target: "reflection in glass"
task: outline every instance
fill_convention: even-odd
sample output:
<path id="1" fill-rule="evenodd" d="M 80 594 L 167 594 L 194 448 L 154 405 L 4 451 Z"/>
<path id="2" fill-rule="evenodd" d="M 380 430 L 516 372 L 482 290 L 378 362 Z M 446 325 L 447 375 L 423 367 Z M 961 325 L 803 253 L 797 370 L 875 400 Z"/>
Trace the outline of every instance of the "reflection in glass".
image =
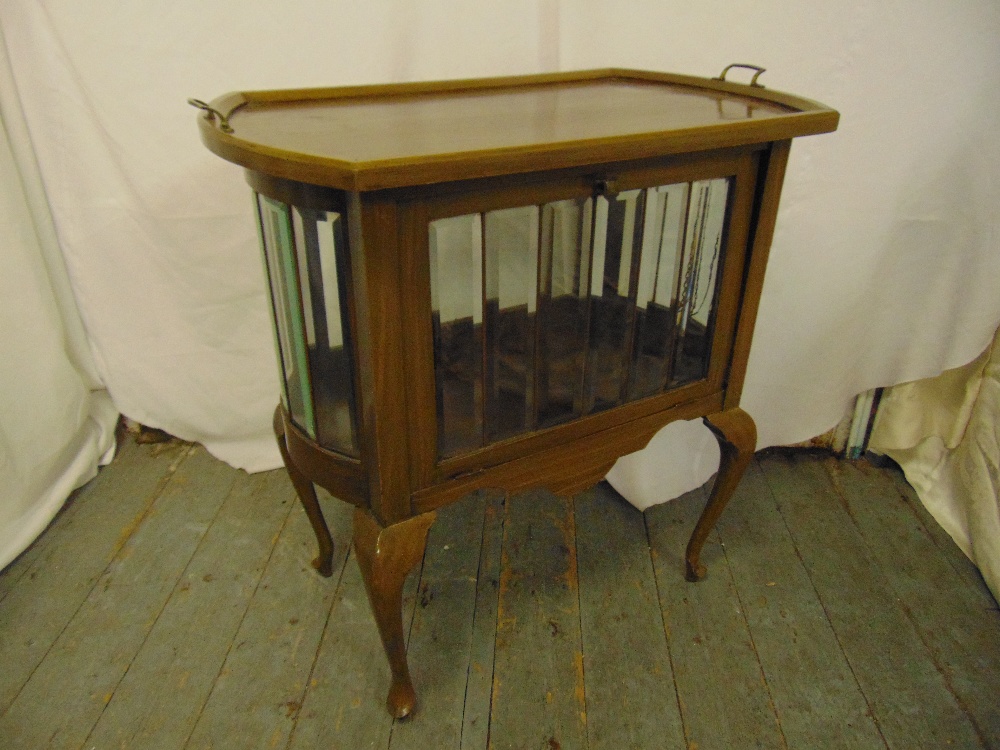
<path id="1" fill-rule="evenodd" d="M 689 185 L 684 183 L 647 189 L 640 267 L 636 296 L 635 337 L 629 394 L 629 400 L 656 394 L 662 391 L 667 383 L 672 352 L 681 253 L 688 206 Z"/>
<path id="2" fill-rule="evenodd" d="M 590 249 L 594 200 L 588 198 L 549 203 L 543 206 L 542 213 L 538 316 L 538 357 L 536 393 L 538 427 L 547 427 L 583 415 L 583 377 L 588 325 Z"/>
<path id="3" fill-rule="evenodd" d="M 704 378 L 707 374 L 719 264 L 723 245 L 729 183 L 726 178 L 693 182 L 690 201 L 676 319 L 677 330 L 674 357 L 675 363 L 670 385 L 674 386 Z"/>
<path id="4" fill-rule="evenodd" d="M 430 223 L 429 237 L 439 457 L 451 457 L 502 440 L 653 395 L 707 377 L 726 224 L 729 177 L 631 190 L 611 195 L 574 199 L 438 219 Z"/>
<path id="5" fill-rule="evenodd" d="M 538 265 L 539 211 L 537 205 L 493 211 L 485 214 L 486 381 L 484 410 L 487 443 L 529 430 L 533 420 L 534 352 L 534 321 L 536 305 Z"/>
<path id="6" fill-rule="evenodd" d="M 293 223 L 312 384 L 316 407 L 317 439 L 321 445 L 355 457 L 359 455 L 356 426 L 352 360 L 347 309 L 349 262 L 342 218 L 338 213 L 296 207 L 293 211 Z"/>
<path id="7" fill-rule="evenodd" d="M 436 220 L 430 223 L 429 238 L 439 454 L 443 456 L 451 456 L 483 445 L 483 339 L 482 332 L 483 310 L 483 277 L 482 266 L 483 244 L 482 218 L 480 213 Z"/>
<path id="8" fill-rule="evenodd" d="M 316 428 L 307 360 L 305 330 L 293 244 L 289 209 L 286 205 L 263 196 L 258 196 L 261 232 L 278 337 L 285 401 L 292 420 L 312 438 L 316 438 Z"/>
<path id="9" fill-rule="evenodd" d="M 589 340 L 584 393 L 584 411 L 589 413 L 610 408 L 624 402 L 628 375 L 628 354 L 631 348 L 635 306 L 633 287 L 639 264 L 643 223 L 644 191 L 630 190 L 608 197 L 597 197 L 593 249 L 593 272 L 591 278 Z"/>
<path id="10" fill-rule="evenodd" d="M 324 447 L 354 457 L 359 456 L 351 347 L 347 309 L 349 259 L 342 218 L 338 213 L 293 207 L 258 194 L 259 224 L 266 272 L 269 284 L 282 384 L 282 402 L 294 423 Z"/>

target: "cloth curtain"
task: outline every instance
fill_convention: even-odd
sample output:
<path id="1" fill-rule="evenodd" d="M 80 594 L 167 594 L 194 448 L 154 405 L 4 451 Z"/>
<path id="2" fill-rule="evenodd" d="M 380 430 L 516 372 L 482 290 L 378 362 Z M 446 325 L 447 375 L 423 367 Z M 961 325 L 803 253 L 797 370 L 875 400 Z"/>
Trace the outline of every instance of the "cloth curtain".
<path id="1" fill-rule="evenodd" d="M 98 463 L 110 459 L 118 414 L 99 380 L 62 261 L 60 251 L 11 78 L 6 50 L 0 37 L 0 245 L 3 261 L 0 283 L 0 485 L 0 570 L 8 564 L 46 527 L 72 490 L 94 476 Z"/>
<path id="2" fill-rule="evenodd" d="M 856 392 L 920 378 L 969 361 L 984 349 L 999 321 L 996 185 L 1000 155 L 992 124 L 999 120 L 1000 8 L 990 0 L 918 0 L 905 8 L 850 0 L 839 3 L 720 0 L 698 3 L 640 0 L 619 6 L 593 0 L 454 0 L 297 3 L 176 0 L 170 3 L 83 4 L 69 0 L 8 0 L 0 5 L 0 24 L 9 48 L 14 88 L 21 102 L 72 286 L 94 352 L 97 373 L 120 411 L 139 421 L 204 444 L 214 455 L 254 471 L 280 464 L 268 423 L 279 391 L 249 194 L 238 170 L 201 146 L 187 97 L 208 99 L 226 91 L 513 74 L 617 65 L 711 76 L 733 61 L 762 64 L 764 85 L 816 98 L 843 113 L 838 133 L 797 140 L 793 148 L 742 403 L 758 423 L 761 447 L 807 439 L 835 425 Z M 706 480 L 717 464 L 714 441 L 703 426 L 689 423 L 669 426 L 645 451 L 621 461 L 609 478 L 639 507 L 668 499 Z"/>
<path id="3" fill-rule="evenodd" d="M 872 450 L 889 456 L 899 463 L 924 505 L 979 569 L 996 598 L 1000 600 L 1000 333 L 999 329 L 989 348 L 969 364 L 949 370 L 936 377 L 894 386 L 884 392 L 869 446 Z"/>
<path id="4" fill-rule="evenodd" d="M 609 48 L 622 65 L 716 75 L 727 62 L 752 62 L 768 68 L 759 83 L 814 98 L 841 111 L 840 127 L 836 133 L 797 139 L 792 147 L 741 405 L 758 423 L 758 447 L 798 443 L 835 427 L 858 392 L 927 377 L 971 361 L 985 349 L 1000 321 L 1000 257 L 997 204 L 1000 199 L 1000 144 L 993 126 L 1000 114 L 1000 6 L 990 0 L 920 1 L 901 6 L 849 0 L 837 3 L 735 2 L 637 2 L 612 13 L 605 4 L 585 2 L 563 18 L 560 62 L 569 68 L 594 66 L 604 59 Z M 714 440 L 702 426 L 669 426 L 646 451 L 621 460 L 608 479 L 641 507 L 703 483 L 716 468 Z M 667 485 L 664 475 L 686 481 Z"/>

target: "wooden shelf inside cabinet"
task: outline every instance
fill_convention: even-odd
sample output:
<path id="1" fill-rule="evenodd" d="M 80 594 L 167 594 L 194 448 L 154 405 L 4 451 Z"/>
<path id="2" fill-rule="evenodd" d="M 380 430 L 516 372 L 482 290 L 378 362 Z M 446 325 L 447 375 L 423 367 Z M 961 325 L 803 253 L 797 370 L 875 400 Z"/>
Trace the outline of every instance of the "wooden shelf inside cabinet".
<path id="1" fill-rule="evenodd" d="M 791 138 L 835 130 L 839 114 L 815 102 L 752 85 L 662 73 L 611 69 L 509 78 L 227 94 L 205 105 L 198 121 L 203 143 L 219 156 L 244 167 L 256 198 L 282 386 L 274 427 L 284 460 L 318 538 L 318 571 L 329 575 L 332 545 L 313 484 L 356 506 L 354 545 L 392 672 L 387 708 L 397 718 L 415 708 L 400 619 L 401 583 L 422 554 L 435 509 L 483 486 L 515 491 L 538 487 L 569 495 L 599 481 L 618 457 L 642 448 L 660 428 L 673 420 L 703 418 L 722 446 L 721 472 L 686 553 L 688 579 L 701 578 L 700 548 L 738 482 L 755 446 L 754 422 L 738 406 Z"/>

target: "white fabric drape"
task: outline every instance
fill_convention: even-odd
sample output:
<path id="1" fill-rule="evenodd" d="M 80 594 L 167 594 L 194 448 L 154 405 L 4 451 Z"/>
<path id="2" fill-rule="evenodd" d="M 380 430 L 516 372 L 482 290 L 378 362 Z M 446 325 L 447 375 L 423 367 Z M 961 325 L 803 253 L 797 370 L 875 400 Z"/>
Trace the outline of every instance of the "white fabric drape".
<path id="1" fill-rule="evenodd" d="M 1000 598 L 1000 333 L 999 329 L 990 347 L 980 356 L 967 365 L 949 370 L 936 377 L 898 385 L 885 391 L 870 444 L 872 450 L 888 455 L 897 462 L 929 511 L 979 569 L 995 597 Z"/>
<path id="2" fill-rule="evenodd" d="M 180 0 L 171 3 L 83 4 L 70 0 L 8 0 L 0 5 L 0 21 L 9 45 L 17 90 L 23 103 L 67 265 L 102 377 L 120 410 L 133 419 L 205 445 L 215 456 L 250 470 L 273 468 L 281 462 L 268 425 L 279 393 L 261 266 L 248 189 L 239 169 L 210 154 L 200 143 L 188 97 L 210 98 L 229 90 L 346 84 L 379 81 L 531 72 L 556 68 L 555 48 L 543 40 L 555 37 L 553 3 L 251 2 Z"/>
<path id="3" fill-rule="evenodd" d="M 57 0 L 8 0 L 0 5 L 0 25 L 8 42 L 14 75 L 75 293 L 101 376 L 123 414 L 205 445 L 229 463 L 254 470 L 279 465 L 268 422 L 277 396 L 277 381 L 249 194 L 238 169 L 207 152 L 200 143 L 186 97 L 210 98 L 225 91 L 510 74 L 616 65 L 714 76 L 728 62 L 754 62 L 769 68 L 761 83 L 821 100 L 843 113 L 838 133 L 797 140 L 793 148 L 744 394 L 744 407 L 757 419 L 761 446 L 804 440 L 836 424 L 854 394 L 876 386 L 916 379 L 968 361 L 983 349 L 1000 319 L 1000 253 L 996 253 L 998 142 L 991 128 L 1000 118 L 1000 8 L 990 0 L 919 0 L 901 9 L 857 0 L 792 4 L 770 0 L 688 3 L 642 0 L 615 6 L 593 0 L 316 2 L 287 3 L 184 0 L 106 4 Z M 715 442 L 700 424 L 672 425 L 643 453 L 618 463 L 612 481 L 637 506 L 665 500 L 704 481 L 715 468 Z"/>
<path id="4" fill-rule="evenodd" d="M 96 375 L 88 345 L 65 272 L 59 248 L 12 83 L 5 48 L 0 37 L 0 247 L 3 251 L 3 268 L 0 277 L 0 475 L 0 570 L 16 557 L 48 524 L 72 490 L 92 477 L 100 460 L 109 459 L 114 443 L 114 427 L 118 414 Z"/>
<path id="5" fill-rule="evenodd" d="M 708 72 L 726 62 L 754 62 L 769 68 L 759 82 L 814 98 L 841 111 L 838 132 L 794 141 L 742 401 L 758 425 L 758 448 L 804 441 L 837 425 L 855 395 L 875 387 L 928 377 L 971 360 L 984 350 L 1000 320 L 1000 212 L 1000 142 L 994 129 L 1000 115 L 1000 6 L 990 0 L 920 1 L 900 6 L 849 0 L 840 3 L 720 2 L 700 3 L 630 2 L 628 12 L 608 12 L 606 4 L 585 2 L 562 26 L 562 64 L 570 68 L 596 65 L 613 49 L 616 62 L 635 67 Z M 660 436 L 652 448 L 621 461 L 608 479 L 631 500 L 643 506 L 703 483 L 715 468 L 713 440 L 703 427 L 668 427 L 687 439 L 692 432 L 706 451 L 693 456 L 682 441 Z M 663 475 L 688 480 L 665 488 Z M 602 42 L 594 45 L 592 31 L 600 28 Z"/>

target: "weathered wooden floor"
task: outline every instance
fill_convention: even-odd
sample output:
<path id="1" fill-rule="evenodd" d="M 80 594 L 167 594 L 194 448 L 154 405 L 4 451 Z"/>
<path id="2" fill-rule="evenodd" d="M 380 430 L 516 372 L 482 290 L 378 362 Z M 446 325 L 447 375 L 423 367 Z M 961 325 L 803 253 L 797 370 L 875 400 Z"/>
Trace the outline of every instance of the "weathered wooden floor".
<path id="1" fill-rule="evenodd" d="M 753 464 L 704 553 L 710 575 L 698 585 L 684 582 L 681 560 L 685 542 L 705 498 L 702 490 L 640 515 L 604 484 L 566 503 L 542 492 L 509 498 L 473 496 L 439 513 L 422 566 L 409 580 L 406 601 L 410 657 L 420 701 L 416 716 L 393 724 L 382 707 L 389 675 L 349 545 L 350 513 L 342 502 L 324 501 L 338 547 L 333 578 L 321 579 L 309 566 L 315 542 L 284 471 L 249 476 L 212 459 L 202 448 L 180 444 L 152 447 L 128 442 L 117 459 L 77 495 L 38 542 L 0 576 L 0 749 L 160 748 L 523 748 L 530 750 L 585 748 L 851 748 L 1000 748 L 1000 616 L 995 602 L 970 564 L 921 507 L 895 472 L 821 457 L 763 455 Z"/>

